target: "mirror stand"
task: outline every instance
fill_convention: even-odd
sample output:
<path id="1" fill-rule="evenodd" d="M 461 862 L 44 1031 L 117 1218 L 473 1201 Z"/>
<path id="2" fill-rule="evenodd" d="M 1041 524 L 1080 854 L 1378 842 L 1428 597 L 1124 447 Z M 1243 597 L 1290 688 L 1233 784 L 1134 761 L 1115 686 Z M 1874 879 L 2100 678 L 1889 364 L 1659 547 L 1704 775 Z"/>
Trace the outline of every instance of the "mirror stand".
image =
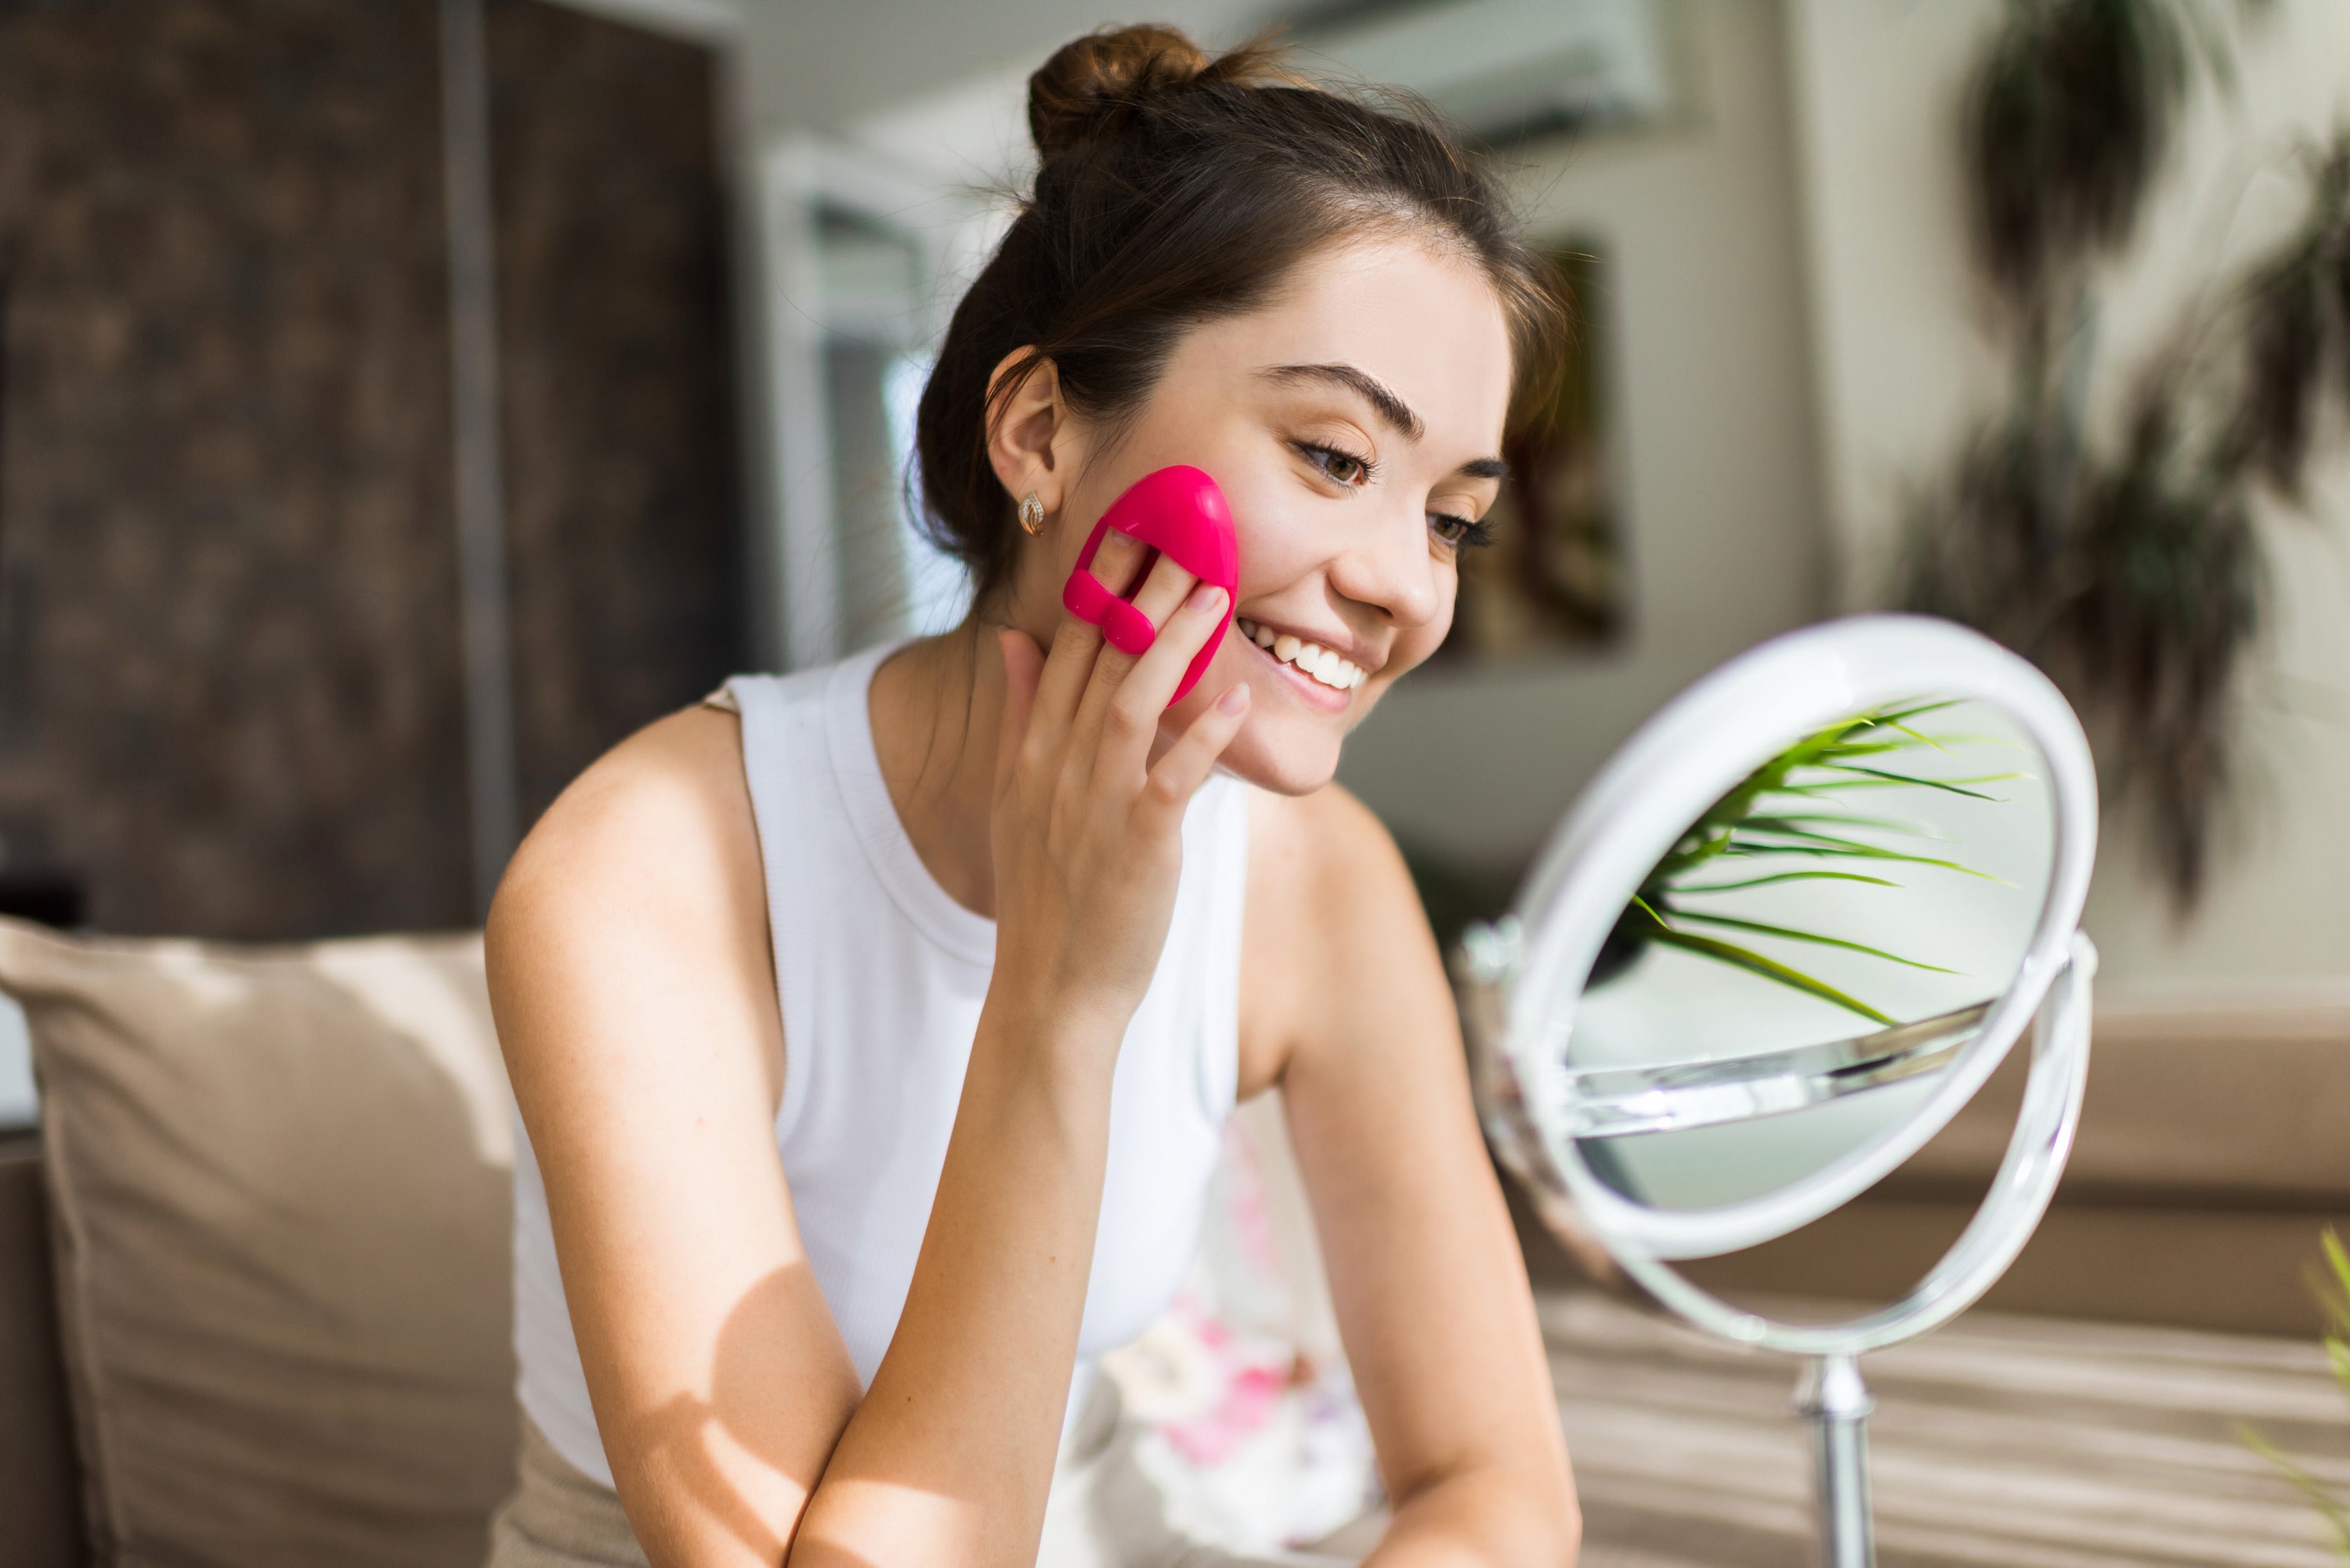
<path id="1" fill-rule="evenodd" d="M 1875 1568 L 1875 1554 L 1866 1454 L 1866 1419 L 1875 1407 L 1853 1355 L 1831 1354 L 1815 1357 L 1807 1366 L 1797 1395 L 1797 1411 L 1812 1424 L 1822 1568 Z"/>
<path id="2" fill-rule="evenodd" d="M 2005 1155 L 1977 1214 L 1949 1252 L 1904 1299 L 1853 1322 L 1814 1325 L 1784 1324 L 1722 1300 L 1690 1280 L 1656 1251 L 1616 1238 L 1609 1250 L 1627 1275 L 1661 1304 L 1694 1326 L 1732 1342 L 1805 1357 L 1794 1409 L 1811 1424 L 1822 1568 L 1874 1568 L 1875 1555 L 1866 1423 L 1875 1406 L 1857 1365 L 1860 1355 L 1910 1340 L 1947 1322 L 1979 1299 L 2020 1252 L 2051 1201 L 2078 1125 L 2089 1062 L 2092 984 L 2097 965 L 2095 948 L 2077 930 L 2063 949 L 2062 968 L 2047 982 L 2033 1034 L 2023 1102 Z M 1507 997 L 1523 960 L 1523 935 L 1514 919 L 1470 929 L 1456 960 L 1477 1092 L 1492 1147 L 1536 1199 L 1538 1210 L 1554 1225 L 1578 1223 L 1597 1192 L 1560 1179 L 1565 1161 L 1529 1158 L 1541 1146 L 1522 1076 L 1499 1045 L 1493 1023 L 1508 1012 Z M 1762 1079 L 1783 1073 L 1787 1057 L 1775 1054 L 1749 1059 Z M 1582 1113 L 1544 1106 L 1553 1127 L 1578 1127 Z M 1700 1077 L 1712 1088 L 1731 1064 L 1718 1064 Z"/>

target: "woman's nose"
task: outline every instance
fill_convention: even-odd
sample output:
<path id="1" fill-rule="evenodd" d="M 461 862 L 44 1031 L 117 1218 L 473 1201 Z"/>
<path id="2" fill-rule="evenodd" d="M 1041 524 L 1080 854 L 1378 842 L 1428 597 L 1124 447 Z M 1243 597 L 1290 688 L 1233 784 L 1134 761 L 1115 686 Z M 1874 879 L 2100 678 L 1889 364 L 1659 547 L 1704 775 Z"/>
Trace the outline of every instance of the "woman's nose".
<path id="1" fill-rule="evenodd" d="M 1331 566 L 1331 586 L 1347 598 L 1380 609 L 1397 628 L 1408 629 L 1429 624 L 1440 611 L 1440 566 L 1430 547 L 1426 519 L 1416 513 L 1408 517 L 1383 517 L 1376 527 L 1357 535 Z"/>

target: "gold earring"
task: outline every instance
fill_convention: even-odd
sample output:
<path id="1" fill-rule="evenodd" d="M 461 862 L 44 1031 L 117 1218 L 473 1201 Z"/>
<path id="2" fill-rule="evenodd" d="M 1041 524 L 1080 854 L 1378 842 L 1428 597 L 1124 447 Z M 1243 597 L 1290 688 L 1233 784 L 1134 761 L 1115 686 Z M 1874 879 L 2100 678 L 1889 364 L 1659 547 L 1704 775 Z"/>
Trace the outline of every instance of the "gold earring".
<path id="1" fill-rule="evenodd" d="M 1035 493 L 1031 491 L 1019 502 L 1018 514 L 1020 524 L 1028 535 L 1034 536 L 1041 535 L 1045 510 Z"/>

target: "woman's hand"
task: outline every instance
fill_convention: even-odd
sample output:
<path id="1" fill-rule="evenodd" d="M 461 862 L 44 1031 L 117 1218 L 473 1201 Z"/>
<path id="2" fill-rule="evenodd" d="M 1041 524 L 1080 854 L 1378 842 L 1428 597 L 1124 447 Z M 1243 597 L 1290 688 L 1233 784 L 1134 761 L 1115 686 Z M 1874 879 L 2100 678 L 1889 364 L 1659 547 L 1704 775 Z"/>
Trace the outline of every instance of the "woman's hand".
<path id="1" fill-rule="evenodd" d="M 1246 718 L 1250 698 L 1246 685 L 1232 687 L 1161 753 L 1160 720 L 1193 656 L 1221 624 L 1225 596 L 1162 555 L 1133 601 L 1161 633 L 1139 659 L 1109 646 L 1099 628 L 1070 617 L 1058 628 L 1048 658 L 1022 632 L 1000 634 L 1007 690 L 999 748 L 992 832 L 999 936 L 990 1007 L 1045 1027 L 1014 1031 L 1031 1040 L 1111 1040 L 1109 1057 L 1090 1063 L 1107 1075 L 1123 1032 L 1156 970 L 1170 920 L 1180 872 L 1184 807 Z M 1145 547 L 1114 532 L 1104 541 L 1094 569 L 1109 585 L 1129 577 Z"/>

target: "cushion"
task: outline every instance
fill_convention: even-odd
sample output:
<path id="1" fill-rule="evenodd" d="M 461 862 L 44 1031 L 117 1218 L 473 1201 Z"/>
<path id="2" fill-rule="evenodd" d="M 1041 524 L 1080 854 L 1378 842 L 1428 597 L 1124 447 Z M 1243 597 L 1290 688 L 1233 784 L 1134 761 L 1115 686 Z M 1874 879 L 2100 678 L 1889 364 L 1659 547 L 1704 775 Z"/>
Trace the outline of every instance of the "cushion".
<path id="1" fill-rule="evenodd" d="M 516 1435 L 509 1324 L 511 1111 L 486 1002 L 477 936 L 378 939 L 270 949 L 73 939 L 0 919 L 0 988 L 26 1008 L 40 1099 L 63 1339 L 92 1550 L 99 1563 L 478 1566 L 490 1511 L 512 1486 Z"/>

